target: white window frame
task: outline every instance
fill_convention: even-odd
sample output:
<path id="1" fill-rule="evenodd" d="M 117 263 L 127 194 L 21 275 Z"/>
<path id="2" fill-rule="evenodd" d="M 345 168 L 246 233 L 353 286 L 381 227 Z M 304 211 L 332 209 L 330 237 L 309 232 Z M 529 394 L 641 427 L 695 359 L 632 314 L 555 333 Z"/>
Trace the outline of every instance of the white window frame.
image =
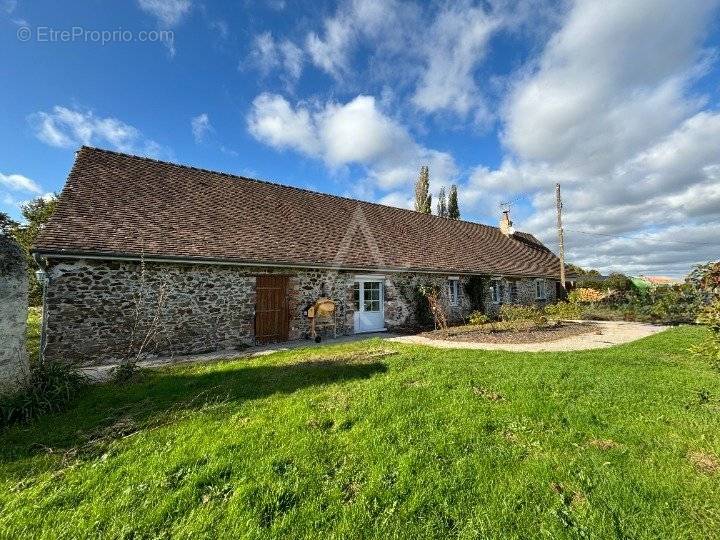
<path id="1" fill-rule="evenodd" d="M 454 307 L 459 306 L 459 299 L 460 293 L 459 278 L 455 277 L 449 277 L 448 280 L 448 293 L 449 305 Z"/>
<path id="2" fill-rule="evenodd" d="M 547 300 L 547 285 L 546 280 L 542 279 L 535 279 L 535 300 Z"/>

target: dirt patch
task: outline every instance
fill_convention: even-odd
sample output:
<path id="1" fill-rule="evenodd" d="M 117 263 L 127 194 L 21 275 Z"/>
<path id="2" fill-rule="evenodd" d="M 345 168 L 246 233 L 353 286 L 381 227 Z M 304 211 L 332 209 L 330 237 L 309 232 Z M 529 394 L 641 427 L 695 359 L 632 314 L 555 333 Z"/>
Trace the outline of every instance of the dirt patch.
<path id="1" fill-rule="evenodd" d="M 688 458 L 693 465 L 701 472 L 708 474 L 716 474 L 720 468 L 720 460 L 712 454 L 703 452 L 692 452 L 688 454 Z"/>
<path id="2" fill-rule="evenodd" d="M 472 388 L 473 393 L 476 395 L 495 402 L 504 400 L 504 397 L 500 393 L 480 387 L 474 386 Z"/>
<path id="3" fill-rule="evenodd" d="M 551 482 L 550 487 L 553 491 L 560 495 L 563 501 L 566 506 L 576 506 L 584 504 L 587 500 L 586 496 L 581 491 L 567 489 L 563 484 L 556 482 Z"/>
<path id="4" fill-rule="evenodd" d="M 555 341 L 565 338 L 591 333 L 596 333 L 600 330 L 597 325 L 590 323 L 569 323 L 563 322 L 544 326 L 536 326 L 521 330 L 500 330 L 494 331 L 490 325 L 457 327 L 446 330 L 439 330 L 422 334 L 422 336 L 431 339 L 462 342 L 499 343 L 531 343 Z"/>
<path id="5" fill-rule="evenodd" d="M 603 450 L 610 450 L 621 446 L 616 442 L 610 439 L 595 439 L 588 442 L 589 446 Z"/>

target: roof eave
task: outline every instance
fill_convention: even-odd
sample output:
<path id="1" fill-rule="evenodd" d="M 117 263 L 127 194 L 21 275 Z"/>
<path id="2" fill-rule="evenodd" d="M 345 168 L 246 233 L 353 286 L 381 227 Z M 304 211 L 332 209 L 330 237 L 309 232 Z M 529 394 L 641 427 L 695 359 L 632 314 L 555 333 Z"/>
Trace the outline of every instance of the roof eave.
<path id="1" fill-rule="evenodd" d="M 383 267 L 330 265 L 321 263 L 276 261 L 246 260 L 223 258 L 192 257 L 173 255 L 156 254 L 152 255 L 142 254 L 104 252 L 56 250 L 41 247 L 31 249 L 30 253 L 35 256 L 50 259 L 82 259 L 132 261 L 139 261 L 144 260 L 150 262 L 218 265 L 227 266 L 261 266 L 279 268 L 320 269 L 342 271 L 404 273 L 416 273 L 470 275 L 482 275 L 515 278 L 540 278 L 554 279 L 558 277 L 548 274 L 531 272 L 519 274 L 490 269 L 467 270 L 405 267 Z"/>

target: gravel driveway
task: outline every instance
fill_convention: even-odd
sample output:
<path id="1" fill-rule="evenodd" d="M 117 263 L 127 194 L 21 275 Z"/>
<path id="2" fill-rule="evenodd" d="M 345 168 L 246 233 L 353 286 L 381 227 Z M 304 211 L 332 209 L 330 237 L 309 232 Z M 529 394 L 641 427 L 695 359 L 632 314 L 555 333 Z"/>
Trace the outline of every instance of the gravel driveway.
<path id="1" fill-rule="evenodd" d="M 430 339 L 422 336 L 401 336 L 392 338 L 388 340 L 401 343 L 425 345 L 440 348 L 467 349 L 498 350 L 525 352 L 558 351 L 568 351 L 604 348 L 633 341 L 664 331 L 670 327 L 630 322 L 600 321 L 591 321 L 599 327 L 597 332 L 578 335 L 547 342 L 514 344 L 506 343 L 491 343 L 469 342 Z"/>

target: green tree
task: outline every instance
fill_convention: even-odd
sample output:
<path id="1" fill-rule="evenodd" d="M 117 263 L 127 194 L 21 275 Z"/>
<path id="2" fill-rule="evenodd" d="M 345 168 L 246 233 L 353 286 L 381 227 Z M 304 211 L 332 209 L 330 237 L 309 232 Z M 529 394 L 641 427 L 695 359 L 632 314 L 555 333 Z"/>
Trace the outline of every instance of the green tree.
<path id="1" fill-rule="evenodd" d="M 40 305 L 42 301 L 42 286 L 37 280 L 34 273 L 38 268 L 37 264 L 30 254 L 30 250 L 35 243 L 40 233 L 56 209 L 57 203 L 57 198 L 54 194 L 51 198 L 38 197 L 24 204 L 20 210 L 24 218 L 23 223 L 14 227 L 11 232 L 24 251 L 27 263 L 29 278 L 29 305 Z"/>
<path id="2" fill-rule="evenodd" d="M 441 187 L 438 195 L 437 208 L 437 214 L 439 217 L 448 218 L 448 211 L 446 199 L 445 186 Z"/>
<path id="3" fill-rule="evenodd" d="M 598 270 L 594 269 L 587 270 L 577 265 L 569 263 L 566 263 L 566 270 L 580 276 L 591 278 L 596 278 L 601 276 L 601 274 Z"/>
<path id="4" fill-rule="evenodd" d="M 9 217 L 8 213 L 0 212 L 0 234 L 9 235 L 17 228 L 19 224 Z"/>
<path id="5" fill-rule="evenodd" d="M 421 166 L 419 175 L 415 185 L 415 210 L 424 213 L 429 214 L 431 213 L 432 201 L 431 195 L 429 192 L 429 168 L 426 166 Z"/>
<path id="6" fill-rule="evenodd" d="M 450 188 L 448 202 L 448 218 L 456 220 L 460 219 L 460 212 L 459 208 L 458 199 L 457 186 L 453 184 Z"/>

